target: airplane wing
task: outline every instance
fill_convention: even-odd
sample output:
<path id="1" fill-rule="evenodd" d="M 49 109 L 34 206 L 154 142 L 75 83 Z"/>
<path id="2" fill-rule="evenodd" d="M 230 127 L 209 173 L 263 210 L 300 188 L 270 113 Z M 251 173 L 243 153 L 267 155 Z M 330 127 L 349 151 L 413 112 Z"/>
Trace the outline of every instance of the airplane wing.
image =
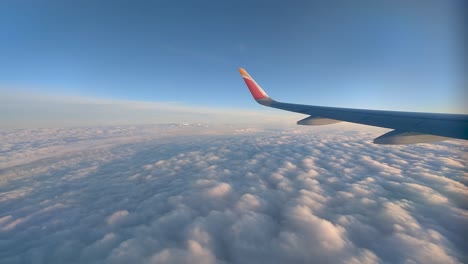
<path id="1" fill-rule="evenodd" d="M 377 144 L 401 144 L 424 143 L 452 139 L 450 138 L 468 140 L 468 115 L 458 114 L 425 113 L 359 109 L 330 107 L 284 103 L 273 100 L 255 81 L 244 69 L 239 68 L 239 71 L 254 99 L 260 104 L 266 106 L 288 111 L 305 114 L 309 116 L 297 122 L 298 125 L 324 125 L 336 123 L 343 121 L 367 125 L 395 129 L 387 133 L 376 138 L 373 142 Z"/>

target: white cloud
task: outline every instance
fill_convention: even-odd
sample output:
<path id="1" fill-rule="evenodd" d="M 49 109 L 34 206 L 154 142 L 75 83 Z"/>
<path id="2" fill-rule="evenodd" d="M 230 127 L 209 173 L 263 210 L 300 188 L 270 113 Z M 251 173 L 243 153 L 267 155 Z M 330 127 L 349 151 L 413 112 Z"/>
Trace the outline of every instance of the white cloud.
<path id="1" fill-rule="evenodd" d="M 207 264 L 216 263 L 216 259 L 209 250 L 203 247 L 196 241 L 192 240 L 188 240 L 187 244 L 185 249 L 171 248 L 173 249 L 165 249 L 155 255 L 151 258 L 150 263 L 188 263 L 205 263 Z"/>
<path id="2" fill-rule="evenodd" d="M 465 263 L 468 259 L 468 245 L 465 241 L 465 230 L 468 223 L 466 172 L 459 164 L 463 164 L 467 145 L 460 141 L 402 146 L 381 146 L 370 143 L 376 133 L 352 132 L 327 133 L 308 129 L 280 130 L 273 131 L 232 128 L 162 125 L 152 126 L 19 130 L 0 132 L 2 158 L 0 162 L 0 217 L 1 263 L 90 263 L 308 263 Z"/>
<path id="3" fill-rule="evenodd" d="M 126 210 L 119 210 L 107 218 L 107 223 L 110 225 L 112 225 L 120 221 L 127 216 L 128 216 L 129 212 Z"/>
<path id="4" fill-rule="evenodd" d="M 231 186 L 229 184 L 225 183 L 220 183 L 215 186 L 208 189 L 207 192 L 208 195 L 213 198 L 219 198 L 226 195 L 231 190 Z"/>

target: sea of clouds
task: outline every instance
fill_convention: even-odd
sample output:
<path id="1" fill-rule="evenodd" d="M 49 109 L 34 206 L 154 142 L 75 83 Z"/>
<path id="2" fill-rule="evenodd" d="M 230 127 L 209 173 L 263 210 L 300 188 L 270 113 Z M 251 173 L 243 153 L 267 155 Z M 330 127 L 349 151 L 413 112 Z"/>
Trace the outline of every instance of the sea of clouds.
<path id="1" fill-rule="evenodd" d="M 383 146 L 370 143 L 379 133 L 340 130 L 288 129 L 279 130 L 245 129 L 230 126 L 213 128 L 202 125 L 171 125 L 85 128 L 0 130 L 0 263 L 356 263 L 468 263 L 468 176 L 466 165 L 468 145 L 462 141 L 449 141 L 433 144 L 421 144 L 401 146 Z"/>

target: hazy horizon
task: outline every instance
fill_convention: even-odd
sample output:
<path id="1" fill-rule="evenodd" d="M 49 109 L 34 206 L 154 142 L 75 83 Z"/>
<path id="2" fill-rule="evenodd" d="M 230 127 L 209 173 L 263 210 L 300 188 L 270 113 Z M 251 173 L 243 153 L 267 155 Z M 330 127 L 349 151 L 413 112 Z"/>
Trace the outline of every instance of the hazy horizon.
<path id="1" fill-rule="evenodd" d="M 458 113 L 468 113 L 464 100 L 466 93 L 463 35 L 466 27 L 463 21 L 464 1 L 358 1 L 351 3 L 340 1 L 300 1 L 292 3 L 282 1 L 236 2 L 204 1 L 181 3 L 170 1 L 70 1 L 65 3 L 57 1 L 7 1 L 0 2 L 0 99 L 16 93 L 16 102 L 8 102 L 12 109 L 1 109 L 0 119 L 27 119 L 22 123 L 34 123 L 37 118 L 58 120 L 55 112 L 36 108 L 30 94 L 39 97 L 65 97 L 69 100 L 105 100 L 163 104 L 178 104 L 184 107 L 193 107 L 193 113 L 205 108 L 212 112 L 229 109 L 259 112 L 264 110 L 254 103 L 237 72 L 238 67 L 244 67 L 270 95 L 279 101 L 326 106 L 404 111 Z M 78 114 L 67 116 L 67 112 L 89 112 L 85 105 L 79 110 L 76 105 L 68 106 L 64 101 L 61 120 L 68 125 Z M 131 112 L 140 123 L 148 122 L 147 113 Z M 181 119 L 177 113 L 165 112 L 164 118 Z M 101 122 L 90 114 L 89 123 Z M 117 111 L 129 114 L 120 104 Z M 283 115 L 277 111 L 270 111 L 268 115 Z"/>

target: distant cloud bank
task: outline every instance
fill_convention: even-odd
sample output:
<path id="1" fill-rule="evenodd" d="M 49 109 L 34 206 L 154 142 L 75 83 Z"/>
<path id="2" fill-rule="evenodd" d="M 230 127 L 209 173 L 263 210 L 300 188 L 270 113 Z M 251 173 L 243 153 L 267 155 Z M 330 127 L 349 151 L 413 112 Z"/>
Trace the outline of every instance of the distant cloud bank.
<path id="1" fill-rule="evenodd" d="M 217 124 L 257 124 L 261 125 L 270 124 L 294 124 L 299 115 L 280 111 L 274 112 L 263 109 L 252 111 L 240 109 L 218 108 L 187 105 L 175 102 L 149 102 L 91 98 L 75 96 L 64 96 L 44 95 L 15 92 L 8 92 L 0 90 L 0 128 L 37 128 L 94 126 L 117 125 L 131 125 L 173 123 L 195 123 L 199 122 Z"/>
<path id="2" fill-rule="evenodd" d="M 0 263 L 389 263 L 466 263 L 468 259 L 468 245 L 465 238 L 468 222 L 466 164 L 467 144 L 459 141 L 403 146 L 381 146 L 370 143 L 376 134 L 371 132 L 291 130 L 269 130 L 172 124 L 174 125 L 0 131 L 0 227 Z"/>

